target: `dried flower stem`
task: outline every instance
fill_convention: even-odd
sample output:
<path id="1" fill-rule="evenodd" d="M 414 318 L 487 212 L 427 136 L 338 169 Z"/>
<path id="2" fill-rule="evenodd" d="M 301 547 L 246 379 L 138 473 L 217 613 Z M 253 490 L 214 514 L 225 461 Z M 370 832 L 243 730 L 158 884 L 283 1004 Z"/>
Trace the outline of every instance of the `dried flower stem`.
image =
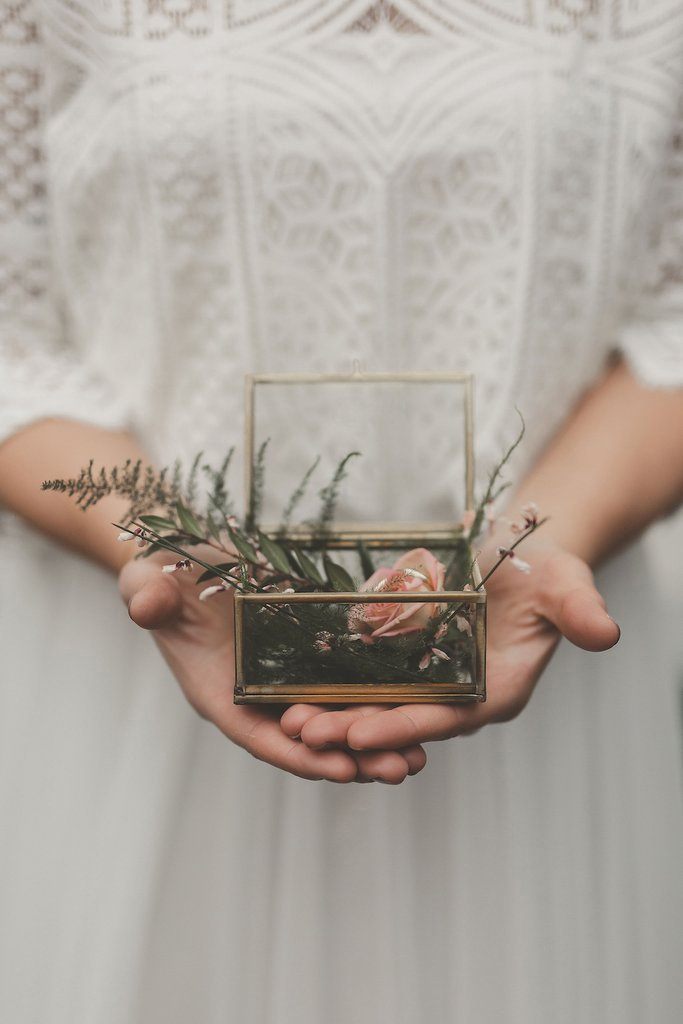
<path id="1" fill-rule="evenodd" d="M 480 592 L 488 581 L 498 569 L 509 557 L 509 552 L 513 551 L 526 539 L 548 520 L 549 516 L 544 518 L 532 524 L 510 544 L 504 555 L 501 555 L 473 590 L 473 592 Z M 449 623 L 468 602 L 464 601 L 450 610 L 442 622 Z"/>

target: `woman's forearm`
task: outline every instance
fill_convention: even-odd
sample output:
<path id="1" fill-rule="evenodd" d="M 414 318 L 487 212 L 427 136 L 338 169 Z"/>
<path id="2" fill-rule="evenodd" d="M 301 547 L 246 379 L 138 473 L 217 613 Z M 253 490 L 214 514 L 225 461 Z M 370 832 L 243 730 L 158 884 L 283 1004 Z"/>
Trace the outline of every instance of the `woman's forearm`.
<path id="1" fill-rule="evenodd" d="M 126 500 L 117 496 L 106 497 L 85 515 L 66 494 L 41 491 L 41 482 L 46 479 L 76 477 L 80 469 L 93 459 L 97 468 L 101 465 L 110 467 L 129 459 L 144 458 L 139 445 L 131 435 L 104 430 L 74 421 L 54 419 L 36 422 L 13 435 L 0 446 L 0 505 L 4 506 L 50 537 L 113 571 L 118 571 L 136 550 L 135 545 L 117 543 L 117 533 L 111 524 L 120 520 L 126 509 Z"/>
<path id="2" fill-rule="evenodd" d="M 594 565 L 640 533 L 649 523 L 673 510 L 683 499 L 683 390 L 650 390 L 639 383 L 622 362 L 611 368 L 602 380 L 581 401 L 515 493 L 514 507 L 533 499 L 550 519 L 541 533 Z"/>

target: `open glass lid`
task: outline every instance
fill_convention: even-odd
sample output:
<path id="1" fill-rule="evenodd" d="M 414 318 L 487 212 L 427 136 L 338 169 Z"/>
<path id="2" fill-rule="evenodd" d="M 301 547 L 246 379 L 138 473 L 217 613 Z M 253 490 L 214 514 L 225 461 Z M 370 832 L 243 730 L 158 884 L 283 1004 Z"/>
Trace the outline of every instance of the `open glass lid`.
<path id="1" fill-rule="evenodd" d="M 303 546 L 316 544 L 324 534 L 325 547 L 350 548 L 362 540 L 368 547 L 408 547 L 437 542 L 444 545 L 456 537 L 464 509 L 473 507 L 474 484 L 472 375 L 455 373 L 365 373 L 357 370 L 349 374 L 281 374 L 247 375 L 245 402 L 245 493 L 248 501 L 247 520 L 267 534 L 283 536 Z"/>

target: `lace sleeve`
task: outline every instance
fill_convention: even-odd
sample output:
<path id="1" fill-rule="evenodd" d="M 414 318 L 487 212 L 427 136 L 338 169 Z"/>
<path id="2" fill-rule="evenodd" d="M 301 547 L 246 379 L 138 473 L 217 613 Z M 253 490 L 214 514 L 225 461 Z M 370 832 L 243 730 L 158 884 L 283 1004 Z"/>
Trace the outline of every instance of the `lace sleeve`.
<path id="1" fill-rule="evenodd" d="M 650 387 L 683 387 L 683 101 L 679 103 L 679 123 L 672 136 L 662 177 L 659 201 L 656 205 L 657 216 L 647 241 L 641 292 L 632 315 L 625 321 L 618 339 L 618 347 L 639 379 Z"/>
<path id="2" fill-rule="evenodd" d="M 69 344 L 61 323 L 58 294 L 51 269 L 49 219 L 50 202 L 43 139 L 46 59 L 32 0 L 6 7 L 0 23 L 0 440 L 31 422 L 48 417 L 77 419 L 112 428 L 125 426 L 127 418 L 120 396 L 112 395 L 104 380 L 89 371 L 81 355 Z"/>

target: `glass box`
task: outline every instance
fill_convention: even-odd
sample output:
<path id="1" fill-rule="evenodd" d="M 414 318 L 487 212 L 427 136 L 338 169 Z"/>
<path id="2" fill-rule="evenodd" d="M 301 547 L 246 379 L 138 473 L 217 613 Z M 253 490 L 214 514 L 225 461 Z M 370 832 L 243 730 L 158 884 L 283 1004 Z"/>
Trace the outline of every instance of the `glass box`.
<path id="1" fill-rule="evenodd" d="M 245 387 L 245 489 L 248 520 L 260 536 L 284 543 L 319 574 L 321 587 L 308 591 L 284 585 L 271 591 L 235 594 L 236 703 L 283 703 L 444 702 L 485 700 L 486 597 L 478 567 L 462 531 L 462 513 L 474 507 L 473 416 L 473 383 L 471 375 L 454 373 L 369 374 L 356 370 L 350 374 L 276 374 L 247 376 Z M 363 450 L 345 463 L 332 518 L 316 522 L 334 476 L 345 456 Z M 313 485 L 297 497 L 295 515 L 283 500 L 301 480 L 308 485 L 314 472 L 325 487 Z"/>

